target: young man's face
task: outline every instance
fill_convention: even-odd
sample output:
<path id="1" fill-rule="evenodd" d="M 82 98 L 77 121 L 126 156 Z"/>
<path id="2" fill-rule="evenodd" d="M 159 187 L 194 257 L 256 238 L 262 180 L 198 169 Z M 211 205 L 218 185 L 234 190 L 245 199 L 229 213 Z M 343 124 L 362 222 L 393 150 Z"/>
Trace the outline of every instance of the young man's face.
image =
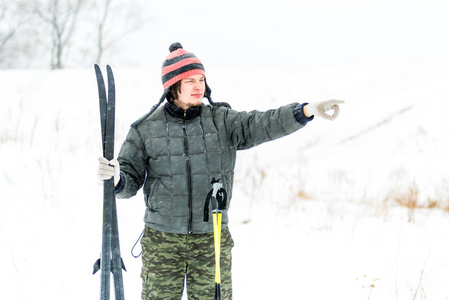
<path id="1" fill-rule="evenodd" d="M 177 98 L 174 102 L 174 104 L 181 108 L 185 110 L 193 106 L 199 106 L 201 105 L 205 90 L 205 79 L 203 75 L 193 75 L 181 80 L 180 91 L 181 92 L 177 92 Z"/>

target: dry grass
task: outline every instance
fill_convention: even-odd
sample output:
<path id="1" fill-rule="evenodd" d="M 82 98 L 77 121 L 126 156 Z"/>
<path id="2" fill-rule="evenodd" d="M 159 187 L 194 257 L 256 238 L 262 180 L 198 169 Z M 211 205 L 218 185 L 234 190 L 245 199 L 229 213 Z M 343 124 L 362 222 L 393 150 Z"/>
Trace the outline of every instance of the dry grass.
<path id="1" fill-rule="evenodd" d="M 440 209 L 449 212 L 449 201 L 443 197 L 436 198 L 428 197 L 426 201 L 419 201 L 420 191 L 415 183 L 411 183 L 405 190 L 392 190 L 386 197 L 384 202 L 387 207 L 389 203 L 393 203 L 402 207 L 407 208 L 408 212 L 408 221 L 411 222 L 413 221 L 415 212 L 418 209 Z"/>
<path id="2" fill-rule="evenodd" d="M 305 200 L 310 200 L 314 198 L 310 195 L 311 194 L 306 193 L 303 189 L 299 190 L 298 190 L 295 196 L 300 199 Z"/>

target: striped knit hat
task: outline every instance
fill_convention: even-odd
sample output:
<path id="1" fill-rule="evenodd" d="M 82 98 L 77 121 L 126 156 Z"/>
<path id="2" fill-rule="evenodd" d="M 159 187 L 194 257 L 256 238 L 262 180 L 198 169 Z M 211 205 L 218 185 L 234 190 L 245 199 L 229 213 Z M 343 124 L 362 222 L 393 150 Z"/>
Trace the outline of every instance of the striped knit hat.
<path id="1" fill-rule="evenodd" d="M 199 59 L 193 54 L 183 49 L 182 45 L 179 43 L 174 43 L 169 47 L 170 53 L 164 62 L 162 67 L 161 76 L 163 86 L 164 90 L 168 89 L 171 86 L 177 82 L 183 79 L 193 75 L 203 75 L 205 78 L 205 73 L 203 65 Z"/>
<path id="2" fill-rule="evenodd" d="M 132 127 L 136 128 L 141 122 L 152 114 L 161 104 L 166 98 L 170 88 L 174 84 L 179 81 L 190 76 L 200 74 L 205 77 L 205 73 L 204 68 L 200 60 L 192 53 L 185 51 L 180 43 L 174 43 L 169 46 L 170 53 L 166 60 L 164 61 L 161 74 L 164 91 L 158 103 L 153 106 L 149 112 L 131 125 Z M 210 104 L 216 106 L 221 106 L 231 108 L 229 104 L 225 102 L 213 102 L 211 96 L 211 91 L 206 81 L 204 97 L 207 98 Z"/>

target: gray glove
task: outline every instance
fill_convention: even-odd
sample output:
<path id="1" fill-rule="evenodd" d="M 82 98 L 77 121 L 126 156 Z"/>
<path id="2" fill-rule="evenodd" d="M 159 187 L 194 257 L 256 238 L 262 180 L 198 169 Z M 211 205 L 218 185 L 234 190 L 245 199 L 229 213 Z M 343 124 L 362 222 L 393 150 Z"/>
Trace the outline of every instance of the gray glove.
<path id="1" fill-rule="evenodd" d="M 338 104 L 341 104 L 345 102 L 341 100 L 327 100 L 329 101 L 325 101 L 316 103 L 312 103 L 305 106 L 305 108 L 309 115 L 313 115 L 321 117 L 329 120 L 333 120 L 337 118 L 339 114 L 340 109 Z M 326 113 L 330 110 L 334 110 L 332 115 Z"/>
<path id="2" fill-rule="evenodd" d="M 98 160 L 99 163 L 98 168 L 98 178 L 101 180 L 107 180 L 113 177 L 114 175 L 114 187 L 115 185 L 116 187 L 120 180 L 120 167 L 119 162 L 115 159 L 110 160 L 110 161 L 103 157 L 99 157 Z"/>

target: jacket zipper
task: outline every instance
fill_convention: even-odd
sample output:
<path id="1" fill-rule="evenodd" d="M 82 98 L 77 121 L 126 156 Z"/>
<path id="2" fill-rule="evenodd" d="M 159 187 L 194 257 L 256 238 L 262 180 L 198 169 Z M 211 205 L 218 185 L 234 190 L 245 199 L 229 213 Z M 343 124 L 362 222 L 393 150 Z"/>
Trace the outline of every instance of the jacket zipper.
<path id="1" fill-rule="evenodd" d="M 189 218 L 188 227 L 188 234 L 192 234 L 193 233 L 192 228 L 193 212 L 192 203 L 192 190 L 191 173 L 190 160 L 188 155 L 189 153 L 188 145 L 187 140 L 186 119 L 186 111 L 184 111 L 183 125 L 184 145 L 184 155 L 186 166 L 187 179 L 188 197 Z"/>

